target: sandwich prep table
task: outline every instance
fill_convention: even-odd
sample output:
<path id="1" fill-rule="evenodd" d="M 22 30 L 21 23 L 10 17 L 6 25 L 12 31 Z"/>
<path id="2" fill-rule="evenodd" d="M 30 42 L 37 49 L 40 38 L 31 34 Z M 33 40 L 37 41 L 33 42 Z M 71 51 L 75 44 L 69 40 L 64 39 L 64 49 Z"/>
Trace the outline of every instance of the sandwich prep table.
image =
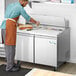
<path id="1" fill-rule="evenodd" d="M 18 28 L 17 33 L 17 37 L 16 52 L 16 60 L 24 61 L 26 62 L 30 62 L 32 63 L 45 65 L 49 66 L 53 66 L 54 67 L 54 71 L 55 70 L 63 63 L 69 60 L 70 56 L 70 32 L 69 25 L 68 21 L 64 18 L 60 17 L 46 16 L 44 16 L 32 15 L 32 17 L 38 20 L 39 22 L 40 20 L 40 24 L 37 28 L 36 26 L 32 24 L 33 25 L 33 29 L 29 31 L 25 30 L 19 30 Z"/>

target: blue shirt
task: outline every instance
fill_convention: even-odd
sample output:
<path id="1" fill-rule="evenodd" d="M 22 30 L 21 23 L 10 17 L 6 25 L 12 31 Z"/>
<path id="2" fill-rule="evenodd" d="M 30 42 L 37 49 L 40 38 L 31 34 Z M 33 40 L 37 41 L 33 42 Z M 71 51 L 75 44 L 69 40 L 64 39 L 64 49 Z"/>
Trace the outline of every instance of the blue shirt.
<path id="1" fill-rule="evenodd" d="M 17 17 L 21 15 L 28 21 L 30 21 L 30 17 L 26 12 L 19 2 L 15 2 L 17 3 L 13 3 L 8 5 L 5 13 L 5 17 L 3 18 L 13 18 Z M 6 21 L 5 19 L 2 23 L 0 28 L 2 29 L 6 29 Z"/>

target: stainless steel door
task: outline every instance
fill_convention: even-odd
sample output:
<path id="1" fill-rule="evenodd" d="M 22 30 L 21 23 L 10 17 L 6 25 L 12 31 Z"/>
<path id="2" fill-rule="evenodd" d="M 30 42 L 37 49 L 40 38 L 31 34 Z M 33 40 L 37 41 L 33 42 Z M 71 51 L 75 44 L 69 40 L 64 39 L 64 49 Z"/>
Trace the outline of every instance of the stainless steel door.
<path id="1" fill-rule="evenodd" d="M 40 36 L 36 36 L 35 39 L 35 63 L 46 65 L 55 66 L 57 66 L 57 39 L 53 37 L 48 37 Z"/>
<path id="2" fill-rule="evenodd" d="M 5 0 L 5 8 L 9 5 L 7 4 L 13 3 L 19 1 L 17 0 Z"/>
<path id="3" fill-rule="evenodd" d="M 16 60 L 19 60 L 29 62 L 33 62 L 33 35 L 25 34 L 17 34 L 17 38 L 16 51 Z"/>

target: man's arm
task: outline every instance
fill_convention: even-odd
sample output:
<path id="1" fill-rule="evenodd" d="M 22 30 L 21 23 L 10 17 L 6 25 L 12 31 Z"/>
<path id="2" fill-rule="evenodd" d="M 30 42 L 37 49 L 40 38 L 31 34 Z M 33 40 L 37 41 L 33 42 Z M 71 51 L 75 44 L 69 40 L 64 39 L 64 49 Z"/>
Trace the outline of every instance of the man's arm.
<path id="1" fill-rule="evenodd" d="M 29 21 L 36 24 L 37 26 L 41 23 L 40 22 L 35 20 L 28 15 L 24 9 L 23 7 L 21 10 L 21 14 L 29 23 Z"/>

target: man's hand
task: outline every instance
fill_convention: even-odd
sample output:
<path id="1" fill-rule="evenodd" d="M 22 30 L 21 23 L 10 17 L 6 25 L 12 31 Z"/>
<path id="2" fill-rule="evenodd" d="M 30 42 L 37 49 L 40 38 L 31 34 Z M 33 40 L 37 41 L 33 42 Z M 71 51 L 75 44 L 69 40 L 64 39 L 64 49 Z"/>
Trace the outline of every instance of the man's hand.
<path id="1" fill-rule="evenodd" d="M 35 20 L 32 18 L 31 17 L 30 22 L 31 22 L 37 25 L 38 27 L 40 23 L 40 22 Z"/>
<path id="2" fill-rule="evenodd" d="M 40 24 L 40 22 L 38 21 L 36 21 L 36 25 L 39 26 Z"/>

